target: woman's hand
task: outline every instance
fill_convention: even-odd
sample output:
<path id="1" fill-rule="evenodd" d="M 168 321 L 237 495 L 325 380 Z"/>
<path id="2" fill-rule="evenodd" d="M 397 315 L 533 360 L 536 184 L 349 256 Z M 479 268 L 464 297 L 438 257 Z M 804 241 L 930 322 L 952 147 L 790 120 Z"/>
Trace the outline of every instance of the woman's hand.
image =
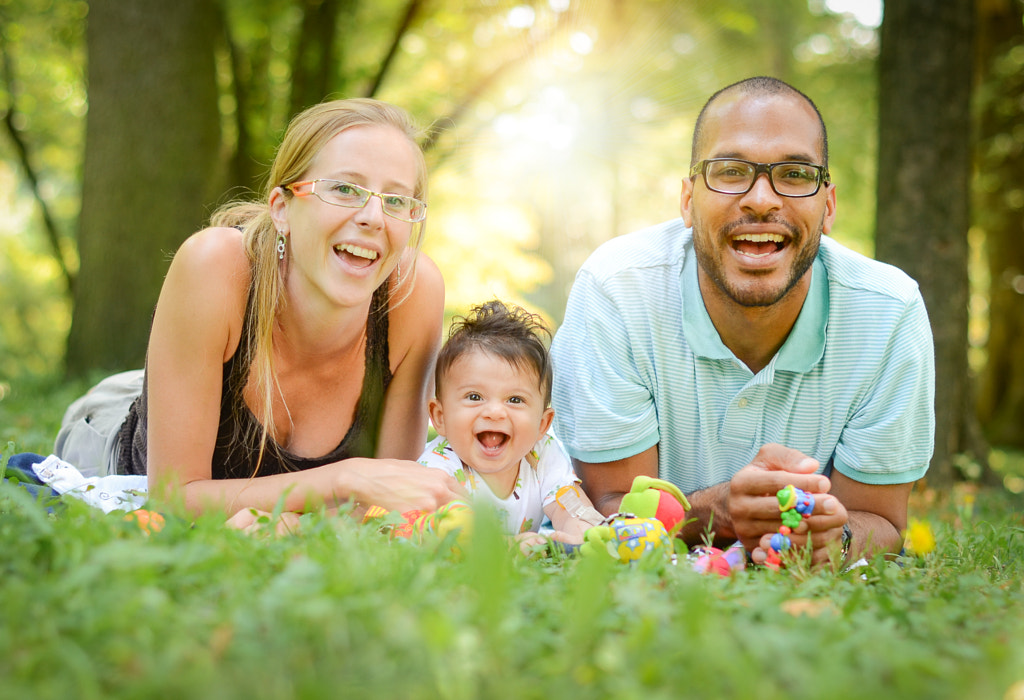
<path id="1" fill-rule="evenodd" d="M 401 513 L 410 510 L 434 511 L 450 501 L 466 497 L 466 492 L 456 480 L 442 470 L 429 468 L 412 461 L 392 459 L 351 459 L 339 463 L 338 486 L 339 504 L 351 498 L 363 506 L 375 505 Z"/>

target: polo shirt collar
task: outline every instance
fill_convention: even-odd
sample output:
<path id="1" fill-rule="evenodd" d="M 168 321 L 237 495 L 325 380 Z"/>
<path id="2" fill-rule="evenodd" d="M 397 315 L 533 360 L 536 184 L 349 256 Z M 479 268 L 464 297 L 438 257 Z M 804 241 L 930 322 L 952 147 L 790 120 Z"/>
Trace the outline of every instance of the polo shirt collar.
<path id="1" fill-rule="evenodd" d="M 800 313 L 789 336 L 771 363 L 775 371 L 809 372 L 818 362 L 824 353 L 829 303 L 829 294 L 827 270 L 819 255 L 814 259 L 810 288 Z M 698 263 L 690 245 L 684 260 L 681 284 L 683 295 L 683 330 L 685 339 L 694 353 L 705 358 L 738 361 L 730 350 L 724 345 L 705 308 L 700 291 L 697 272 Z M 697 303 L 687 303 L 690 299 Z"/>

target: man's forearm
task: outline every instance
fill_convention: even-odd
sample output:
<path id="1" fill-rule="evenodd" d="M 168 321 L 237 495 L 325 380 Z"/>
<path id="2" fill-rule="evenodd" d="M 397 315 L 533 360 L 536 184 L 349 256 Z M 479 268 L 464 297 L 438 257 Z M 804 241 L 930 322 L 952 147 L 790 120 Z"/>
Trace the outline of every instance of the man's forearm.
<path id="1" fill-rule="evenodd" d="M 728 511 L 728 499 L 730 484 L 725 482 L 687 495 L 691 507 L 686 514 L 687 523 L 681 532 L 681 536 L 688 546 L 703 544 L 710 538 L 713 546 L 726 547 L 737 539 Z"/>
<path id="2" fill-rule="evenodd" d="M 852 563 L 863 557 L 867 559 L 878 553 L 890 553 L 897 554 L 902 550 L 904 541 L 903 534 L 889 521 L 883 517 L 873 513 L 862 511 L 849 511 L 848 516 L 848 523 L 852 535 L 845 563 Z"/>

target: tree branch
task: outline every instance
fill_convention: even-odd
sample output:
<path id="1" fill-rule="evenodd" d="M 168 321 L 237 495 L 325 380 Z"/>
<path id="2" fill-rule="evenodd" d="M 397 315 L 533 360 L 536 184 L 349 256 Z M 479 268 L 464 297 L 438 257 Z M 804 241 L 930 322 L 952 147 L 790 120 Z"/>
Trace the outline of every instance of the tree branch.
<path id="1" fill-rule="evenodd" d="M 485 93 L 509 70 L 535 51 L 539 47 L 553 39 L 564 27 L 570 19 L 569 13 L 562 13 L 556 23 L 548 31 L 532 40 L 524 43 L 522 49 L 507 59 L 481 78 L 449 113 L 435 122 L 426 138 L 421 145 L 422 149 L 427 152 L 434 148 L 442 134 L 453 127 L 478 98 Z"/>
<path id="2" fill-rule="evenodd" d="M 377 94 L 398 51 L 402 39 L 422 7 L 422 0 L 409 0 L 405 12 L 399 25 L 393 36 L 392 41 L 380 66 L 370 85 L 364 93 L 364 97 L 373 97 Z"/>
<path id="3" fill-rule="evenodd" d="M 26 143 L 15 125 L 15 97 L 17 93 L 11 56 L 0 32 L 0 78 L 7 85 L 10 103 L 3 116 L 4 126 L 13 144 L 20 164 L 26 176 L 33 196 L 39 207 L 44 225 L 44 229 L 54 257 L 58 264 L 66 283 L 69 294 L 74 290 L 75 278 L 69 267 L 61 248 L 59 231 L 46 201 L 41 195 L 38 176 L 31 163 Z"/>

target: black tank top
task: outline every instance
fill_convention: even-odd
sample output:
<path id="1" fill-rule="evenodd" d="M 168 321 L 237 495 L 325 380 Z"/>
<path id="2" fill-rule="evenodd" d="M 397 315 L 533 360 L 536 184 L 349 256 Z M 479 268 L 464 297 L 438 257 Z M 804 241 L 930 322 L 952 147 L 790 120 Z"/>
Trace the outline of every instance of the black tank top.
<path id="1" fill-rule="evenodd" d="M 375 457 L 385 394 L 392 377 L 390 369 L 388 334 L 389 294 L 387 281 L 373 295 L 367 322 L 363 385 L 349 429 L 337 447 L 322 457 L 304 458 L 291 454 L 269 437 L 258 470 L 257 465 L 262 427 L 242 399 L 241 393 L 248 380 L 248 370 L 239 359 L 246 356 L 242 344 L 252 342 L 247 312 L 239 347 L 223 367 L 220 421 L 212 463 L 213 479 L 246 478 L 309 469 L 352 457 Z M 146 474 L 147 417 L 146 400 L 148 382 L 144 382 L 142 394 L 132 405 L 120 432 L 121 444 L 118 472 L 124 474 Z"/>

